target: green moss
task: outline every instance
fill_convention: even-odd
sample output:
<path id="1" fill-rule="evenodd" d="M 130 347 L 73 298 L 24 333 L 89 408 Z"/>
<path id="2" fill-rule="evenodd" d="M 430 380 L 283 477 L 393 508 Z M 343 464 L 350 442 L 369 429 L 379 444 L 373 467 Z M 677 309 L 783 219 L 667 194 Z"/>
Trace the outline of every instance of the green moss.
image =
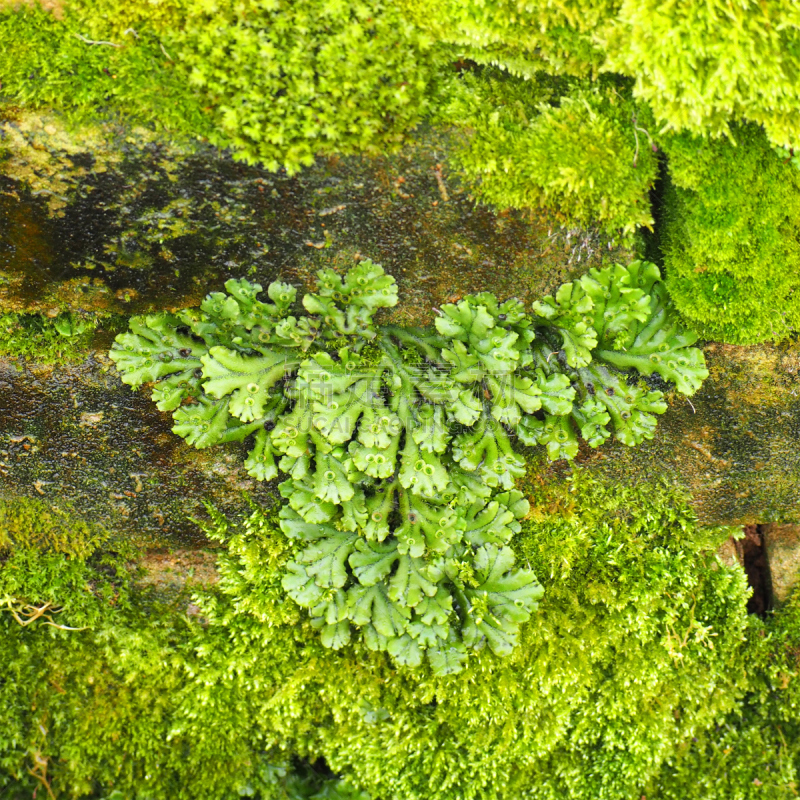
<path id="1" fill-rule="evenodd" d="M 735 141 L 722 140 L 711 142 L 692 136 L 665 137 L 664 146 L 668 154 L 671 186 L 667 193 L 663 237 L 667 287 L 679 310 L 708 338 L 739 344 L 786 339 L 800 324 L 800 173 L 772 149 L 760 129 L 745 126 L 734 129 Z"/>
<path id="2" fill-rule="evenodd" d="M 597 41 L 598 35 L 613 17 L 619 6 L 618 0 L 561 0 L 556 3 L 523 4 L 515 0 L 430 0 L 401 0 L 402 7 L 418 26 L 441 41 L 451 44 L 456 53 L 481 63 L 499 64 L 513 73 L 529 76 L 540 70 L 553 74 L 587 76 L 597 71 L 606 57 L 601 43 Z"/>
<path id="3" fill-rule="evenodd" d="M 165 607 L 129 581 L 123 557 L 95 552 L 88 560 L 18 549 L 0 566 L 0 597 L 15 598 L 0 611 L 0 655 L 5 670 L 0 685 L 0 793 L 16 800 L 46 781 L 60 797 L 81 798 L 114 796 L 169 800 L 252 796 L 270 800 L 312 796 L 324 786 L 318 773 L 296 773 L 297 758 L 327 765 L 375 797 L 409 800 L 505 799 L 526 796 L 596 800 L 645 795 L 653 798 L 751 797 L 759 780 L 779 798 L 797 777 L 798 605 L 763 623 L 745 613 L 748 590 L 741 569 L 722 566 L 713 551 L 732 531 L 700 528 L 680 497 L 657 484 L 634 490 L 600 484 L 577 472 L 569 483 L 543 484 L 533 474 L 527 485 L 533 511 L 513 543 L 518 559 L 536 570 L 547 590 L 539 612 L 523 626 L 521 647 L 503 660 L 486 650 L 471 655 L 462 674 L 444 676 L 392 666 L 388 657 L 356 641 L 334 654 L 324 648 L 304 612 L 284 593 L 280 578 L 293 550 L 272 513 L 254 507 L 248 518 L 229 521 L 214 512 L 205 529 L 226 546 L 219 559 L 219 583 L 197 595 L 190 607 L 179 597 Z M 23 628 L 14 616 L 24 620 L 49 603 L 43 614 Z M 745 749 L 752 743 L 762 748 L 754 759 Z"/>
<path id="4" fill-rule="evenodd" d="M 291 760 L 290 755 L 253 730 L 252 721 L 236 714 L 241 708 L 230 708 L 226 716 L 236 731 L 229 741 L 184 736 L 179 727 L 194 719 L 213 721 L 220 708 L 203 709 L 203 690 L 190 677 L 207 658 L 198 652 L 216 643 L 194 616 L 187 616 L 186 593 L 165 604 L 131 580 L 130 551 L 104 551 L 86 547 L 83 558 L 47 550 L 16 548 L 0 557 L 0 660 L 4 666 L 0 684 L 0 796 L 16 800 L 49 790 L 59 797 L 163 800 L 252 797 L 264 800 L 295 800 L 324 797 L 333 800 L 368 800 L 344 783 Z M 227 667 L 236 670 L 233 658 Z"/>
<path id="5" fill-rule="evenodd" d="M 800 706 L 800 595 L 795 594 L 787 605 L 769 617 L 764 627 L 753 631 L 747 650 L 750 678 L 748 690 L 742 702 L 725 720 L 684 744 L 645 794 L 655 800 L 747 800 L 766 797 L 781 800 L 796 797 L 800 768 L 800 728 L 798 713 Z"/>
<path id="6" fill-rule="evenodd" d="M 93 120 L 104 111 L 147 123 L 189 136 L 202 136 L 211 130 L 199 98 L 187 84 L 186 76 L 164 52 L 161 41 L 144 29 L 138 37 L 131 34 L 112 45 L 86 43 L 86 26 L 80 16 L 67 11 L 62 21 L 36 5 L 15 11 L 0 11 L 0 72 L 3 76 L 2 95 L 10 102 L 24 106 L 50 106 L 71 112 L 75 118 Z"/>
<path id="7" fill-rule="evenodd" d="M 533 3 L 504 0 L 400 0 L 415 24 L 439 41 L 451 45 L 456 55 L 483 63 L 499 64 L 514 73 L 529 76 L 538 71 L 587 77 L 610 71 L 633 79 L 634 96 L 650 105 L 661 129 L 690 131 L 699 135 L 725 135 L 732 120 L 744 119 L 764 127 L 772 144 L 797 146 L 800 133 L 797 116 L 800 52 L 796 6 L 790 2 L 773 3 L 767 8 L 753 2 L 730 3 L 726 0 L 711 0 L 702 4 L 673 4 L 652 0 L 634 3 L 617 0 L 563 0 Z"/>
<path id="8" fill-rule="evenodd" d="M 82 317 L 68 313 L 63 313 L 54 318 L 50 318 L 35 314 L 0 313 L 0 356 L 23 357 L 41 363 L 63 363 L 77 360 L 85 356 L 90 346 L 92 336 L 99 322 L 98 318 Z"/>
<path id="9" fill-rule="evenodd" d="M 98 526 L 82 519 L 75 509 L 67 505 L 56 506 L 37 499 L 0 499 L 0 550 L 10 549 L 14 551 L 34 549 L 42 551 L 58 553 L 79 558 L 88 556 L 102 543 L 108 539 L 108 533 Z"/>
<path id="10" fill-rule="evenodd" d="M 435 104 L 435 73 L 441 62 L 429 39 L 407 23 L 392 1 L 373 0 L 342 3 L 321 3 L 317 0 L 248 0 L 240 4 L 212 4 L 191 10 L 184 32 L 175 39 L 181 61 L 189 71 L 189 84 L 214 105 L 215 143 L 232 148 L 235 157 L 265 164 L 270 170 L 284 165 L 291 173 L 313 161 L 315 155 L 364 151 L 375 153 L 394 149 Z"/>
<path id="11" fill-rule="evenodd" d="M 669 130 L 688 131 L 701 136 L 723 136 L 741 118 L 763 128 L 772 144 L 797 146 L 800 135 L 797 113 L 800 86 L 796 77 L 800 68 L 800 34 L 796 4 L 782 1 L 765 7 L 753 2 L 731 3 L 726 0 L 714 0 L 689 6 L 646 0 L 634 3 L 616 3 L 614 18 L 595 31 L 595 41 L 602 42 L 606 56 L 603 69 L 635 77 L 634 94 L 649 104 L 661 126 Z"/>
<path id="12" fill-rule="evenodd" d="M 0 73 L 4 74 L 2 92 L 12 103 L 36 107 L 46 105 L 71 111 L 77 118 L 93 118 L 102 110 L 192 137 L 199 136 L 231 150 L 238 159 L 294 170 L 311 163 L 316 154 L 394 149 L 434 103 L 435 71 L 440 62 L 427 39 L 406 23 L 393 3 L 375 2 L 324 6 L 313 0 L 298 3 L 249 2 L 242 4 L 134 4 L 134 10 L 106 1 L 97 15 L 93 4 L 68 3 L 61 20 L 37 7 L 0 12 Z"/>
<path id="13" fill-rule="evenodd" d="M 497 70 L 486 70 L 478 74 L 465 73 L 454 85 L 454 99 L 444 115 L 449 121 L 467 130 L 464 146 L 454 158 L 474 184 L 478 196 L 498 207 L 548 207 L 557 211 L 567 225 L 596 225 L 611 233 L 631 232 L 640 227 L 653 225 L 648 193 L 656 178 L 657 166 L 650 135 L 636 115 L 644 113 L 630 100 L 629 90 L 623 84 L 555 81 L 540 74 L 534 79 L 520 80 Z"/>
<path id="14" fill-rule="evenodd" d="M 551 798 L 616 798 L 634 795 L 680 747 L 729 711 L 747 687 L 747 654 L 742 642 L 750 626 L 745 610 L 747 592 L 742 571 L 722 568 L 713 550 L 731 531 L 699 529 L 683 502 L 666 489 L 652 486 L 638 492 L 600 485 L 579 476 L 571 484 L 532 489 L 532 517 L 514 543 L 519 559 L 541 574 L 546 591 L 540 610 L 524 627 L 521 646 L 506 660 L 485 651 L 471 656 L 462 674 L 440 677 L 417 670 L 392 669 L 386 659 L 356 643 L 331 656 L 312 643 L 313 629 L 280 594 L 281 561 L 287 559 L 271 519 L 256 511 L 244 527 L 225 531 L 229 554 L 221 560 L 220 596 L 204 608 L 212 629 L 228 629 L 228 657 L 238 648 L 241 681 L 253 684 L 269 668 L 275 689 L 249 713 L 276 732 L 296 737 L 312 756 L 324 755 L 329 764 L 375 796 L 395 798 L 505 798 L 533 795 Z M 219 682 L 207 696 L 220 707 L 243 701 L 236 679 Z M 218 652 L 195 678 L 201 685 L 220 672 L 225 657 Z M 266 667 L 280 650 L 283 668 Z M 219 719 L 217 736 L 232 735 Z"/>

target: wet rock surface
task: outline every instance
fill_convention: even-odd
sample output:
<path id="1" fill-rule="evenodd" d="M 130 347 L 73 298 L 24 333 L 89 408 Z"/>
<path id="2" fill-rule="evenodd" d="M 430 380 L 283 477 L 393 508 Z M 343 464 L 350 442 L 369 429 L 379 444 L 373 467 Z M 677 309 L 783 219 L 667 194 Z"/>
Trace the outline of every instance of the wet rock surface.
<path id="1" fill-rule="evenodd" d="M 429 321 L 433 306 L 466 293 L 490 288 L 498 294 L 532 299 L 615 254 L 607 241 L 595 233 L 562 231 L 552 220 L 519 212 L 497 213 L 477 205 L 466 190 L 441 166 L 448 144 L 446 137 L 427 135 L 395 156 L 325 159 L 293 178 L 231 161 L 210 148 L 181 149 L 163 144 L 142 132 L 127 132 L 108 126 L 70 135 L 52 119 L 27 116 L 0 124 L 0 145 L 6 156 L 0 167 L 0 312 L 132 314 L 197 305 L 208 292 L 221 289 L 226 278 L 243 277 L 266 284 L 278 278 L 306 288 L 319 268 L 367 257 L 382 264 L 400 283 L 401 304 L 394 314 L 397 320 Z"/>
<path id="2" fill-rule="evenodd" d="M 675 394 L 671 397 L 668 411 L 660 418 L 654 439 L 631 450 L 617 443 L 583 455 L 580 461 L 589 468 L 621 482 L 646 482 L 658 477 L 689 490 L 700 519 L 709 523 L 744 525 L 774 522 L 800 522 L 800 349 L 797 345 L 740 347 L 713 343 L 703 347 L 710 375 L 696 395 L 688 398 Z"/>
<path id="3" fill-rule="evenodd" d="M 203 541 L 191 518 L 204 515 L 203 499 L 211 499 L 220 510 L 231 512 L 246 507 L 243 492 L 269 504 L 270 488 L 249 479 L 242 468 L 241 446 L 198 452 L 171 433 L 171 418 L 157 411 L 145 393 L 135 393 L 121 383 L 110 361 L 99 354 L 78 365 L 67 367 L 39 367 L 0 360 L 0 492 L 4 497 L 34 497 L 57 505 L 65 502 L 87 519 L 99 522 L 112 534 L 121 534 L 147 545 L 166 540 L 187 543 Z"/>
<path id="4" fill-rule="evenodd" d="M 530 302 L 595 265 L 632 256 L 591 232 L 566 232 L 545 217 L 492 211 L 477 204 L 443 165 L 448 140 L 427 134 L 395 156 L 323 160 L 294 178 L 237 164 L 202 146 L 178 149 L 142 133 L 101 127 L 80 139 L 45 118 L 27 117 L 3 122 L 0 200 L 0 310 L 54 315 L 66 311 L 102 316 L 193 306 L 233 276 L 263 283 L 279 278 L 307 290 L 320 267 L 347 266 L 366 256 L 382 264 L 399 282 L 400 304 L 386 316 L 403 324 L 428 324 L 436 306 L 484 289 Z M 84 363 L 47 367 L 19 360 L 0 362 L 0 491 L 7 495 L 65 498 L 85 514 L 148 541 L 193 542 L 199 535 L 189 517 L 203 512 L 202 499 L 212 499 L 223 511 L 243 507 L 245 490 L 266 501 L 275 489 L 256 484 L 244 474 L 240 445 L 198 452 L 171 433 L 171 418 L 155 409 L 146 391 L 130 392 L 105 356 L 113 334 L 100 328 Z M 703 522 L 739 524 L 800 522 L 800 350 L 789 346 L 735 347 L 709 343 L 705 349 L 711 375 L 695 398 L 673 395 L 653 440 L 633 450 L 618 444 L 581 452 L 581 465 L 620 482 L 646 482 L 661 478 L 689 490 Z"/>

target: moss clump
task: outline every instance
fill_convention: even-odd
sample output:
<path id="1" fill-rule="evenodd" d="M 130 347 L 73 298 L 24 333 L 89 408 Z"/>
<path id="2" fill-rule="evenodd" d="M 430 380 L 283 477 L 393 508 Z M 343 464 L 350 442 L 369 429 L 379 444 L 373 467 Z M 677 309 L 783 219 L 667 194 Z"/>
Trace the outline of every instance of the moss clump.
<path id="1" fill-rule="evenodd" d="M 77 119 L 93 122 L 103 110 L 190 137 L 207 135 L 211 130 L 208 115 L 203 111 L 202 100 L 188 86 L 186 75 L 164 51 L 162 41 L 147 29 L 126 35 L 122 41 L 103 44 L 91 42 L 109 41 L 104 37 L 95 40 L 85 34 L 91 31 L 82 14 L 71 7 L 65 8 L 60 20 L 37 5 L 14 11 L 0 8 L 0 72 L 3 76 L 2 96 L 11 103 L 26 107 L 48 106 L 69 112 Z"/>
<path id="2" fill-rule="evenodd" d="M 645 795 L 661 800 L 749 800 L 753 798 L 792 798 L 797 796 L 800 759 L 800 726 L 797 719 L 800 706 L 800 595 L 796 594 L 750 640 L 748 652 L 749 687 L 743 700 L 725 720 L 684 744 Z"/>
<path id="3" fill-rule="evenodd" d="M 735 141 L 722 140 L 711 142 L 687 135 L 666 138 L 664 143 L 669 159 L 671 186 L 667 193 L 663 236 L 667 287 L 679 310 L 707 337 L 737 344 L 786 339 L 800 324 L 800 173 L 770 146 L 762 131 L 752 126 L 741 126 L 734 130 Z"/>
<path id="4" fill-rule="evenodd" d="M 376 153 L 394 149 L 435 105 L 435 73 L 441 62 L 429 39 L 406 21 L 393 2 L 362 0 L 340 4 L 306 0 L 250 0 L 237 4 L 215 4 L 191 9 L 184 31 L 176 38 L 180 61 L 189 72 L 189 84 L 213 105 L 214 134 L 211 141 L 233 150 L 235 156 L 249 162 L 259 162 L 274 170 L 283 165 L 291 172 L 312 163 L 315 155 L 364 151 Z"/>
<path id="5" fill-rule="evenodd" d="M 456 160 L 476 186 L 477 195 L 499 207 L 546 207 L 556 209 L 570 224 L 596 225 L 611 233 L 622 230 L 628 233 L 653 223 L 648 194 L 656 179 L 657 165 L 648 131 L 637 122 L 637 108 L 625 84 L 608 81 L 598 84 L 550 79 L 542 75 L 523 81 L 494 68 L 478 74 L 465 73 L 454 84 L 454 97 L 444 116 L 467 131 L 464 148 L 456 154 Z"/>
<path id="6" fill-rule="evenodd" d="M 463 673 L 437 677 L 428 669 L 393 668 L 389 657 L 356 640 L 335 653 L 326 650 L 304 612 L 284 592 L 280 579 L 294 548 L 279 528 L 277 514 L 257 509 L 237 523 L 213 513 L 206 530 L 226 546 L 219 559 L 219 582 L 192 598 L 178 597 L 165 607 L 128 580 L 123 556 L 95 552 L 86 561 L 56 553 L 16 549 L 0 567 L 0 597 L 14 598 L 0 615 L 0 658 L 10 679 L 0 682 L 0 794 L 17 799 L 46 782 L 62 797 L 87 798 L 109 794 L 165 800 L 246 796 L 272 800 L 312 796 L 322 788 L 318 775 L 300 792 L 294 758 L 326 764 L 374 797 L 415 800 L 496 799 L 527 796 L 600 800 L 623 797 L 749 797 L 756 778 L 781 798 L 797 775 L 797 604 L 764 623 L 746 614 L 747 589 L 742 570 L 721 565 L 714 550 L 731 530 L 699 528 L 682 499 L 659 485 L 628 491 L 594 482 L 578 472 L 565 486 L 527 482 L 533 511 L 513 543 L 518 559 L 538 572 L 547 590 L 538 613 L 522 626 L 520 647 L 504 660 L 487 651 L 471 653 Z M 732 746 L 741 755 L 752 741 L 764 745 L 756 767 L 730 769 L 708 758 Z M 23 628 L 12 611 L 23 621 L 49 603 L 43 614 Z"/>
<path id="7" fill-rule="evenodd" d="M 82 317 L 68 313 L 63 313 L 51 318 L 36 314 L 0 313 L 0 356 L 23 357 L 42 363 L 63 363 L 76 360 L 84 356 L 89 348 L 92 336 L 99 322 L 97 318 Z"/>
<path id="8" fill-rule="evenodd" d="M 92 3 L 68 2 L 60 19 L 38 7 L 0 12 L 0 74 L 4 74 L 2 92 L 10 101 L 28 106 L 46 105 L 73 111 L 78 117 L 95 116 L 99 108 L 230 148 L 238 159 L 294 170 L 311 163 L 317 153 L 379 152 L 395 147 L 434 104 L 435 71 L 441 60 L 434 52 L 431 41 L 408 24 L 393 3 L 373 2 L 321 5 L 315 0 L 289 3 L 252 1 L 241 4 L 135 4 L 132 15 L 127 7 L 105 2 L 99 15 Z"/>
<path id="9" fill-rule="evenodd" d="M 618 0 L 560 0 L 556 2 L 523 3 L 514 0 L 400 0 L 415 24 L 442 43 L 451 45 L 456 55 L 482 63 L 500 64 L 514 74 L 529 76 L 538 71 L 591 78 L 609 71 L 632 79 L 634 95 L 652 108 L 660 128 L 716 136 L 725 135 L 732 121 L 743 119 L 764 127 L 772 144 L 797 146 L 800 133 L 796 111 L 799 97 L 796 76 L 800 67 L 796 6 L 791 3 L 775 3 L 766 8 L 754 2 L 731 3 L 726 0 L 711 0 L 701 5 L 666 4 L 656 0 L 627 4 Z"/>
<path id="10" fill-rule="evenodd" d="M 221 710 L 212 702 L 212 714 L 202 711 L 204 690 L 193 683 L 192 672 L 208 659 L 195 648 L 214 648 L 220 641 L 200 623 L 184 592 L 166 604 L 132 580 L 131 550 L 120 545 L 121 551 L 97 550 L 88 541 L 79 553 L 56 552 L 37 539 L 35 547 L 15 547 L 0 553 L 0 662 L 4 667 L 0 686 L 0 797 L 18 800 L 42 793 L 65 798 L 145 798 L 156 800 L 256 797 L 266 800 L 300 800 L 310 798 L 337 800 L 369 800 L 327 771 L 305 767 L 257 731 L 238 703 L 222 714 L 237 730 L 226 745 L 211 737 L 188 737 L 180 728 L 198 717 L 212 723 Z M 45 510 L 34 503 L 21 512 L 3 507 L 2 525 L 26 525 L 36 530 L 52 528 Z M 244 699 L 260 692 L 256 685 L 242 686 Z M 37 512 L 46 520 L 40 524 L 30 517 Z M 227 665 L 236 672 L 235 657 Z"/>
<path id="11" fill-rule="evenodd" d="M 75 558 L 83 558 L 94 552 L 101 543 L 108 539 L 108 534 L 97 525 L 84 521 L 74 509 L 68 506 L 58 507 L 37 499 L 0 499 L 0 551 L 21 551 L 33 549 L 37 551 L 59 553 Z"/>

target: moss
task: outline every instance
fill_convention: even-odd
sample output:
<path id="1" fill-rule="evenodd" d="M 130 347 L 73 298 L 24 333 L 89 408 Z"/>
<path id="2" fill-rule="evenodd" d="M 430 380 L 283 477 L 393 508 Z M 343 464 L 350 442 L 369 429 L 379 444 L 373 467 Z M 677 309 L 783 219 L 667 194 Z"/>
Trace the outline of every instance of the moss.
<path id="1" fill-rule="evenodd" d="M 391 669 L 385 660 L 360 645 L 323 657 L 320 646 L 312 646 L 314 631 L 281 596 L 279 576 L 287 554 L 269 517 L 256 511 L 244 527 L 222 526 L 228 549 L 220 564 L 220 595 L 208 606 L 209 630 L 227 628 L 232 645 L 245 630 L 249 647 L 261 641 L 261 657 L 240 680 L 254 684 L 274 652 L 281 651 L 284 666 L 274 673 L 269 702 L 249 711 L 271 729 L 299 739 L 312 757 L 319 755 L 375 796 L 413 798 L 505 798 L 530 794 L 550 798 L 616 798 L 635 794 L 683 742 L 713 724 L 743 694 L 747 682 L 742 634 L 750 628 L 745 611 L 746 591 L 742 572 L 719 567 L 712 550 L 731 531 L 699 529 L 682 501 L 662 486 L 622 492 L 578 476 L 571 484 L 541 484 L 531 495 L 534 516 L 514 543 L 519 558 L 541 574 L 546 591 L 541 610 L 524 628 L 522 647 L 503 661 L 486 652 L 473 656 L 463 674 L 441 678 L 419 670 Z M 215 685 L 213 703 L 245 703 L 234 680 Z M 219 674 L 224 658 L 211 652 L 206 674 Z M 232 735 L 221 718 L 217 736 Z M 294 642 L 285 634 L 295 628 Z"/>
<path id="2" fill-rule="evenodd" d="M 321 6 L 312 0 L 290 4 L 263 2 L 209 4 L 204 6 L 182 2 L 116 4 L 65 3 L 60 19 L 37 6 L 0 14 L 0 71 L 4 76 L 2 92 L 13 102 L 30 107 L 53 106 L 67 110 L 77 119 L 91 118 L 100 109 L 189 137 L 209 138 L 221 147 L 230 147 L 239 159 L 295 170 L 312 162 L 315 154 L 393 148 L 413 129 L 433 102 L 434 71 L 439 64 L 429 40 L 406 22 L 393 3 L 378 2 Z"/>
<path id="3" fill-rule="evenodd" d="M 74 6 L 66 4 L 60 20 L 39 6 L 23 6 L 16 11 L 0 10 L 0 71 L 3 75 L 2 95 L 11 102 L 24 107 L 51 106 L 69 112 L 74 120 L 93 124 L 100 110 L 190 138 L 206 134 L 212 131 L 200 100 L 188 85 L 185 74 L 164 51 L 162 43 L 156 34 L 144 28 L 140 34 L 130 33 L 121 41 L 108 44 L 93 44 L 85 18 Z"/>
<path id="4" fill-rule="evenodd" d="M 88 556 L 110 537 L 102 527 L 84 520 L 75 509 L 66 503 L 56 505 L 35 499 L 0 499 L 0 550 L 26 550 L 31 548 L 44 552 L 60 553 L 71 557 L 80 558 Z"/>
<path id="5" fill-rule="evenodd" d="M 93 334 L 99 322 L 97 318 L 80 318 L 65 312 L 51 319 L 37 314 L 25 314 L 7 313 L 0 315 L 0 355 L 15 358 L 22 357 L 41 363 L 67 363 L 82 359 L 89 350 Z"/>
<path id="6" fill-rule="evenodd" d="M 790 602 L 777 613 L 771 614 L 763 628 L 755 632 L 748 645 L 749 689 L 742 702 L 725 720 L 684 744 L 677 752 L 673 760 L 646 791 L 647 796 L 659 800 L 747 800 L 766 797 L 781 800 L 796 797 L 800 768 L 800 727 L 797 722 L 800 704 L 800 596 L 795 592 Z"/>
<path id="7" fill-rule="evenodd" d="M 747 588 L 741 569 L 720 564 L 713 551 L 731 530 L 699 528 L 681 496 L 655 483 L 635 491 L 602 484 L 581 473 L 554 483 L 532 473 L 528 488 L 533 513 L 514 543 L 518 558 L 540 573 L 547 592 L 540 611 L 523 628 L 524 647 L 503 661 L 486 651 L 472 655 L 465 673 L 437 678 L 428 671 L 392 668 L 387 657 L 355 643 L 332 655 L 279 583 L 290 549 L 273 512 L 253 507 L 249 516 L 234 521 L 213 512 L 205 530 L 221 542 L 217 583 L 164 605 L 143 582 L 131 583 L 124 557 L 97 550 L 86 559 L 20 548 L 0 566 L 0 596 L 17 598 L 0 613 L 0 657 L 9 680 L 0 681 L 0 793 L 16 800 L 47 784 L 64 798 L 141 797 L 163 800 L 246 796 L 272 800 L 313 796 L 323 788 L 325 773 L 300 767 L 297 759 L 328 766 L 377 798 L 430 799 L 531 797 L 591 800 L 645 795 L 654 798 L 750 798 L 761 785 L 782 799 L 797 779 L 798 603 L 764 622 L 746 615 Z M 43 614 L 22 628 L 11 612 L 23 621 L 49 603 Z"/>
<path id="8" fill-rule="evenodd" d="M 771 148 L 763 132 L 753 126 L 739 126 L 733 131 L 734 141 L 709 142 L 697 137 L 685 136 L 665 138 L 671 183 L 665 198 L 664 260 L 668 288 L 679 310 L 708 338 L 736 344 L 750 344 L 767 340 L 782 341 L 800 326 L 800 173 Z"/>
<path id="9" fill-rule="evenodd" d="M 401 5 L 414 22 L 439 40 L 452 44 L 457 55 L 485 64 L 500 64 L 514 74 L 529 76 L 540 70 L 553 74 L 587 76 L 597 72 L 606 55 L 596 38 L 597 32 L 607 26 L 619 4 L 614 0 L 569 0 L 555 4 L 522 5 L 514 0 L 449 0 L 434 4 L 429 0 L 401 0 Z"/>
<path id="10" fill-rule="evenodd" d="M 498 207 L 548 207 L 557 211 L 568 225 L 596 225 L 611 235 L 632 234 L 638 227 L 653 225 L 648 193 L 655 181 L 657 164 L 647 129 L 649 113 L 632 102 L 629 88 L 620 81 L 588 82 L 554 80 L 541 74 L 523 82 L 495 68 L 465 73 L 454 83 L 453 100 L 442 116 L 465 131 L 463 147 L 455 152 L 455 160 L 473 183 L 477 195 Z"/>
<path id="11" fill-rule="evenodd" d="M 202 711 L 204 692 L 191 684 L 196 651 L 217 644 L 184 593 L 161 603 L 151 590 L 131 581 L 130 553 L 87 549 L 85 559 L 37 549 L 15 549 L 0 561 L 0 657 L 4 666 L 0 689 L 0 795 L 16 800 L 43 792 L 66 798 L 119 798 L 146 797 L 150 800 L 255 797 L 265 800 L 300 800 L 314 797 L 341 800 L 368 800 L 324 769 L 315 770 L 254 731 L 238 706 L 227 716 L 239 730 L 229 743 L 186 736 L 179 728 L 198 715 L 214 720 Z"/>

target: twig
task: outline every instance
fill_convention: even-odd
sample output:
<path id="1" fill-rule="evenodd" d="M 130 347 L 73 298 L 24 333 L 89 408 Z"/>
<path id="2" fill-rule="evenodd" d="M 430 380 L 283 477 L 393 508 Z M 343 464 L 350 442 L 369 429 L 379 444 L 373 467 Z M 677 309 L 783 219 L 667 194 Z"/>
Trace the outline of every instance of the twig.
<path id="1" fill-rule="evenodd" d="M 105 41 L 99 41 L 91 40 L 82 35 L 78 33 L 74 33 L 73 35 L 85 43 L 91 45 L 102 45 L 115 47 L 119 48 L 123 45 Z"/>
<path id="2" fill-rule="evenodd" d="M 637 116 L 634 112 L 632 116 L 632 121 L 634 134 L 636 143 L 636 147 L 633 162 L 633 168 L 637 167 L 638 156 L 639 154 L 639 141 L 637 131 L 643 132 L 647 137 L 650 143 L 652 149 L 655 147 L 652 137 L 646 129 L 637 126 Z"/>
<path id="3" fill-rule="evenodd" d="M 43 606 L 37 607 L 32 605 L 20 606 L 16 609 L 12 604 L 12 599 L 6 599 L 6 605 L 15 619 L 21 627 L 25 627 L 37 620 L 44 617 L 43 623 L 61 630 L 68 630 L 75 631 L 86 630 L 86 627 L 77 628 L 58 624 L 53 621 L 51 616 L 46 612 L 50 611 L 54 614 L 62 612 L 64 608 L 54 608 L 48 600 Z M 24 619 L 20 618 L 20 614 L 24 615 Z"/>
<path id="4" fill-rule="evenodd" d="M 159 43 L 160 49 L 169 61 L 173 61 L 172 57 L 168 54 L 163 45 L 160 41 Z"/>
<path id="5" fill-rule="evenodd" d="M 37 750 L 32 756 L 35 764 L 35 769 L 28 769 L 28 773 L 42 784 L 45 788 L 51 800 L 56 800 L 55 796 L 47 779 L 47 773 L 48 759 L 43 757 Z"/>

